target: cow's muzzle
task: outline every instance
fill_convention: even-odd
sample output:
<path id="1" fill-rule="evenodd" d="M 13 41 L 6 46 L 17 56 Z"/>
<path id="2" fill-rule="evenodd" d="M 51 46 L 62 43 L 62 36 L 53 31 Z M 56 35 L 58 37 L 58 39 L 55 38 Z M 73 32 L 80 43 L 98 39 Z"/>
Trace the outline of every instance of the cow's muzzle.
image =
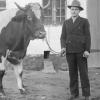
<path id="1" fill-rule="evenodd" d="M 46 32 L 40 32 L 40 34 L 39 38 L 44 39 L 46 36 Z"/>

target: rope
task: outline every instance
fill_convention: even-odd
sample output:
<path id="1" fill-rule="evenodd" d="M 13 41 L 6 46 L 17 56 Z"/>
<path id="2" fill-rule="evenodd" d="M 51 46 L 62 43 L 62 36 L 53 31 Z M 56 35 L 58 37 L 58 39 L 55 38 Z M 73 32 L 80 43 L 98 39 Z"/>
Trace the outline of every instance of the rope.
<path id="1" fill-rule="evenodd" d="M 61 52 L 57 52 L 51 48 L 51 47 L 47 39 L 47 38 L 46 36 L 45 41 L 47 44 L 50 50 L 50 52 L 54 53 L 52 54 L 56 54 L 60 55 Z"/>

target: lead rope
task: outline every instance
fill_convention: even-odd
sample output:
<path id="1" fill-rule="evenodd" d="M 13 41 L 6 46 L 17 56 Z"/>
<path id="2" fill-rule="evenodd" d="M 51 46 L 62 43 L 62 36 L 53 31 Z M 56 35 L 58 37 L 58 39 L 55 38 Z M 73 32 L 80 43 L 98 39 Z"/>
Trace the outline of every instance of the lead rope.
<path id="1" fill-rule="evenodd" d="M 51 47 L 47 39 L 47 35 L 45 39 L 44 39 L 48 46 L 50 50 L 50 52 L 52 52 L 54 54 L 60 55 L 61 52 L 57 52 L 51 48 Z"/>

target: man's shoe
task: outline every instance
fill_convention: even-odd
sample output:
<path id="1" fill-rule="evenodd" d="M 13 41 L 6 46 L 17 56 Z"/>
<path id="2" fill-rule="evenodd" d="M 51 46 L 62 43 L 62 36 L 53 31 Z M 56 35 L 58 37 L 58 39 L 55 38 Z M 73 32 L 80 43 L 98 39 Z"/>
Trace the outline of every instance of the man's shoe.
<path id="1" fill-rule="evenodd" d="M 67 100 L 77 100 L 79 96 L 77 96 L 71 95 L 69 99 Z"/>

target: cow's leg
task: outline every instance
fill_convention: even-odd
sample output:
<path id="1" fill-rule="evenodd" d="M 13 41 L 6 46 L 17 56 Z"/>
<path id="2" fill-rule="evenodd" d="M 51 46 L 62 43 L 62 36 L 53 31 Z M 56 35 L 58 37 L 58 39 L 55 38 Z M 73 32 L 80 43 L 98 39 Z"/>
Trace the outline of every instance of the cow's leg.
<path id="1" fill-rule="evenodd" d="M 2 83 L 5 72 L 5 62 L 6 58 L 2 56 L 1 58 L 0 65 L 0 96 L 5 96 L 5 93 L 3 89 L 3 83 Z"/>
<path id="2" fill-rule="evenodd" d="M 16 76 L 18 87 L 19 91 L 20 89 L 21 94 L 25 93 L 25 89 L 24 89 L 22 80 L 23 68 L 22 62 L 19 64 L 14 66 L 14 71 Z"/>

